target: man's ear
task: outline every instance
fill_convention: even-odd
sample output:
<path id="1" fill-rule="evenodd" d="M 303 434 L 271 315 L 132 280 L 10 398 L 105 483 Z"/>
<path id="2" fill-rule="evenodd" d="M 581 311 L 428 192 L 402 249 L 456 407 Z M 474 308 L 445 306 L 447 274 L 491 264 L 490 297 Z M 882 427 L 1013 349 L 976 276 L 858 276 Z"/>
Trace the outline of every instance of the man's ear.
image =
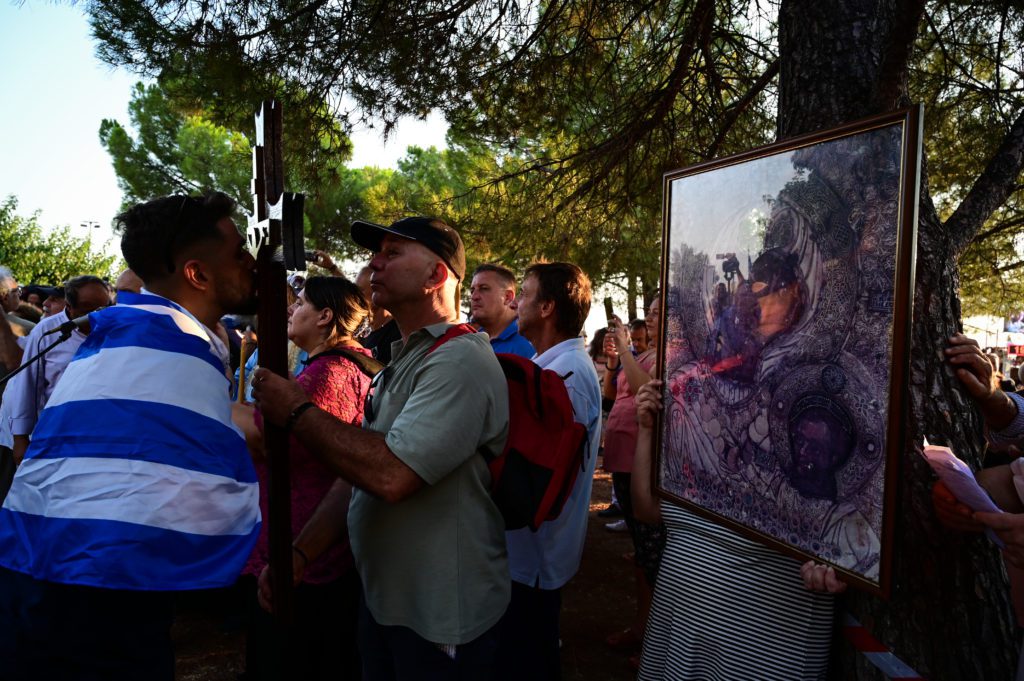
<path id="1" fill-rule="evenodd" d="M 515 289 L 507 289 L 504 292 L 503 301 L 504 307 L 509 307 L 516 296 Z"/>
<path id="2" fill-rule="evenodd" d="M 211 286 L 211 280 L 206 265 L 203 261 L 196 259 L 189 259 L 182 266 L 183 275 L 187 283 L 196 290 L 205 291 Z"/>
<path id="3" fill-rule="evenodd" d="M 542 318 L 553 316 L 555 312 L 555 302 L 552 300 L 546 300 L 542 301 L 539 301 L 539 311 Z"/>
<path id="4" fill-rule="evenodd" d="M 439 260 L 434 262 L 433 270 L 426 282 L 425 287 L 431 291 L 436 290 L 443 287 L 449 276 L 449 271 L 447 267 L 442 261 Z"/>

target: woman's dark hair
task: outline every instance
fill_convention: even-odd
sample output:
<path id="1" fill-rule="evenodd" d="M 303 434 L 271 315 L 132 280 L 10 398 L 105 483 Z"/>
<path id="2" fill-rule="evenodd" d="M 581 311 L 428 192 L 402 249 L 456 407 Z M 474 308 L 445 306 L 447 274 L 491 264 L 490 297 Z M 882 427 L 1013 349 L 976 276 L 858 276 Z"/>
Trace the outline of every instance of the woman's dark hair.
<path id="1" fill-rule="evenodd" d="M 362 292 L 355 283 L 343 277 L 328 277 L 316 276 L 306 280 L 303 291 L 306 301 L 318 310 L 329 309 L 333 312 L 334 330 L 339 335 L 353 335 L 369 313 L 368 304 Z"/>
<path id="2" fill-rule="evenodd" d="M 176 259 L 189 248 L 202 241 L 218 241 L 223 238 L 216 224 L 224 218 L 231 216 L 235 205 L 234 201 L 224 193 L 216 192 L 200 197 L 177 195 L 158 198 L 132 207 L 115 218 L 116 225 L 122 230 L 121 249 L 128 266 L 145 282 L 158 281 L 174 273 Z"/>
<path id="3" fill-rule="evenodd" d="M 603 346 L 605 338 L 607 334 L 607 327 L 602 327 L 596 330 L 593 338 L 589 346 L 589 354 L 592 359 L 595 359 L 604 353 Z"/>

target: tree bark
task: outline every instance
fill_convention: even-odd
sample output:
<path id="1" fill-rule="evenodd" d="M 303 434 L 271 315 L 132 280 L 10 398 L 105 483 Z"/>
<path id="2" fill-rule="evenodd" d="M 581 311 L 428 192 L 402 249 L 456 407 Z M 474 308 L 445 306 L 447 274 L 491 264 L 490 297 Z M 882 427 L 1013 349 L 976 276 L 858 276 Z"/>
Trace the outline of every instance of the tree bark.
<path id="1" fill-rule="evenodd" d="M 919 454 L 922 435 L 934 442 L 947 444 L 975 469 L 979 466 L 983 450 L 981 424 L 977 413 L 942 358 L 946 339 L 961 329 L 956 239 L 939 219 L 927 190 L 926 172 L 922 176 L 908 396 L 905 418 L 906 447 L 901 456 L 895 533 L 892 596 L 888 602 L 855 592 L 839 600 L 839 610 L 847 609 L 899 657 L 927 679 L 1011 679 L 1016 664 L 1017 646 L 1004 566 L 996 549 L 982 536 L 959 536 L 937 524 L 929 496 L 934 476 Z M 782 0 L 779 18 L 780 66 L 778 136 L 783 139 L 909 105 L 906 83 L 910 50 L 923 9 L 920 0 L 850 0 L 840 3 L 821 3 L 814 0 Z M 885 678 L 844 640 L 836 638 L 834 667 L 843 678 Z"/>

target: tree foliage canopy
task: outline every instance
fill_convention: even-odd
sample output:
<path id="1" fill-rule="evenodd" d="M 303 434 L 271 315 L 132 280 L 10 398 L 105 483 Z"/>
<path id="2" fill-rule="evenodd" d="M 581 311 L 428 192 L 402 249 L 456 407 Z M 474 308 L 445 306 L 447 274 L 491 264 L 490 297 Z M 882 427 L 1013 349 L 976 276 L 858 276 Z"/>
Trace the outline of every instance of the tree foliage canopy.
<path id="1" fill-rule="evenodd" d="M 16 197 L 10 196 L 0 203 L 0 264 L 11 269 L 17 279 L 23 284 L 36 283 L 58 286 L 71 277 L 86 274 L 102 276 L 112 276 L 119 259 L 94 251 L 91 239 L 74 237 L 67 225 L 48 232 L 40 225 L 38 212 L 26 217 L 17 214 L 18 203 Z"/>
<path id="2" fill-rule="evenodd" d="M 493 259 L 521 267 L 537 257 L 575 259 L 601 282 L 644 262 L 645 271 L 656 271 L 657 252 L 638 248 L 641 232 L 637 222 L 619 221 L 604 239 L 590 240 L 586 213 L 570 207 L 559 211 L 534 201 L 532 179 L 517 172 L 525 160 L 508 154 L 498 159 L 491 148 L 467 136 L 451 136 L 449 149 L 410 147 L 395 170 L 371 167 L 350 168 L 340 161 L 330 174 L 330 182 L 309 183 L 310 173 L 290 173 L 289 187 L 307 194 L 307 236 L 313 244 L 351 257 L 362 257 L 348 238 L 348 225 L 357 218 L 387 223 L 410 213 L 433 214 L 458 225 L 470 246 L 471 265 Z M 166 88 L 138 84 L 129 107 L 130 127 L 113 120 L 102 121 L 99 136 L 110 154 L 127 205 L 156 196 L 177 192 L 223 191 L 239 201 L 243 209 L 248 209 L 251 168 L 249 140 L 244 134 L 213 123 L 205 109 L 185 114 Z"/>
<path id="3" fill-rule="evenodd" d="M 129 115 L 135 138 L 122 123 L 109 119 L 102 121 L 99 132 L 101 142 L 110 154 L 123 196 L 123 207 L 158 196 L 176 193 L 194 193 L 215 190 L 223 191 L 238 201 L 244 201 L 249 193 L 251 158 L 250 142 L 246 136 L 214 123 L 201 113 L 184 115 L 174 108 L 162 89 L 156 86 L 146 86 L 140 83 L 135 86 L 129 106 Z"/>
<path id="4" fill-rule="evenodd" d="M 422 116 L 434 108 L 444 111 L 457 138 L 455 156 L 467 151 L 475 158 L 447 188 L 433 183 L 438 201 L 451 201 L 474 189 L 480 196 L 452 211 L 472 220 L 457 225 L 482 235 L 485 224 L 492 236 L 520 235 L 522 227 L 558 235 L 564 257 L 587 261 L 587 247 L 603 252 L 597 278 L 625 274 L 656 280 L 657 241 L 663 171 L 772 141 L 778 95 L 778 4 L 729 0 L 648 0 L 626 3 L 615 0 L 504 0 L 340 1 L 208 3 L 191 0 L 151 0 L 131 4 L 102 0 L 89 4 L 102 58 L 161 79 L 175 99 L 202 103 L 210 120 L 246 131 L 252 104 L 271 92 L 285 100 L 292 134 L 285 147 L 308 152 L 308 140 L 327 140 L 316 146 L 315 163 L 332 177 L 344 177 L 337 134 L 354 120 L 383 119 L 386 132 L 403 116 Z M 1022 14 L 1010 0 L 935 1 L 927 2 L 914 45 L 909 79 L 912 95 L 927 104 L 931 190 L 944 217 L 951 216 L 988 160 L 1018 120 L 1022 107 Z M 1017 185 L 964 256 L 969 305 L 980 311 L 1001 311 L 1024 294 L 1024 269 L 1013 236 L 1023 221 Z M 521 253 L 523 242 L 497 244 L 491 253 Z M 623 245 L 630 236 L 644 244 Z M 399 203 L 424 206 L 405 197 Z"/>

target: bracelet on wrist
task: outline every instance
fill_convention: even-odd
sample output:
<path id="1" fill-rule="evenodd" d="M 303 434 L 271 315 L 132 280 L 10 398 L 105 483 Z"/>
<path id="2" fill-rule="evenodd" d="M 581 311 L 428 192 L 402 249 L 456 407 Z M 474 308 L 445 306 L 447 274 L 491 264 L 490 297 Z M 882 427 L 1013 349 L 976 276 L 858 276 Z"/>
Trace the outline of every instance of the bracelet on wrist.
<path id="1" fill-rule="evenodd" d="M 293 551 L 299 555 L 303 562 L 303 568 L 308 567 L 310 561 L 306 553 L 302 549 L 297 546 L 293 544 L 292 547 Z"/>
<path id="2" fill-rule="evenodd" d="M 294 426 L 303 413 L 304 413 L 309 409 L 315 406 L 313 402 L 308 401 L 301 404 L 291 411 L 286 420 L 284 425 L 285 431 L 291 431 Z"/>

